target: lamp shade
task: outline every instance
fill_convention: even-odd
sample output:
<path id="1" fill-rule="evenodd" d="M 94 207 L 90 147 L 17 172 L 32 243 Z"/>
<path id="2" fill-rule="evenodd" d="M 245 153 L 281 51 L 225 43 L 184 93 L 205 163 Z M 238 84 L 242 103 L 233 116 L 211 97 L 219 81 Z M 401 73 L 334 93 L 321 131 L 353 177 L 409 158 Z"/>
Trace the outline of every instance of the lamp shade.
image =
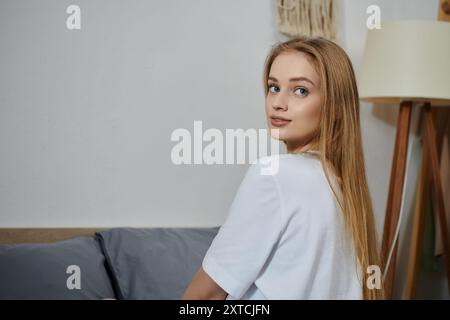
<path id="1" fill-rule="evenodd" d="M 429 102 L 436 106 L 450 106 L 450 23 L 439 21 L 424 21 L 414 20 L 412 21 L 400 21 L 383 23 L 380 29 L 369 30 L 367 34 L 364 53 L 358 76 L 358 87 L 360 99 L 374 103 L 395 104 L 408 100 Z"/>

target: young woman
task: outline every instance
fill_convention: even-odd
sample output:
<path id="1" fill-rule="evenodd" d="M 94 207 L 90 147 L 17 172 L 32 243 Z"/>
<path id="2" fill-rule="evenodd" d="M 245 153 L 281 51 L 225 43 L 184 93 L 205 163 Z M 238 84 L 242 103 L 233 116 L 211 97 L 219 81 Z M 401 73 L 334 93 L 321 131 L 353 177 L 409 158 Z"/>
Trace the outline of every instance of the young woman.
<path id="1" fill-rule="evenodd" d="M 261 174 L 264 165 L 261 159 L 250 166 L 230 207 L 227 218 L 214 239 L 203 260 L 202 264 L 181 299 L 383 299 L 383 289 L 369 289 L 366 284 L 368 266 L 379 264 L 372 207 L 366 179 L 363 151 L 361 142 L 358 93 L 352 64 L 344 50 L 328 39 L 304 37 L 291 40 L 274 46 L 267 58 L 264 71 L 264 86 L 266 97 L 266 115 L 269 128 L 279 130 L 278 138 L 286 144 L 288 154 L 265 157 L 265 161 L 278 161 L 278 171 L 271 175 Z"/>

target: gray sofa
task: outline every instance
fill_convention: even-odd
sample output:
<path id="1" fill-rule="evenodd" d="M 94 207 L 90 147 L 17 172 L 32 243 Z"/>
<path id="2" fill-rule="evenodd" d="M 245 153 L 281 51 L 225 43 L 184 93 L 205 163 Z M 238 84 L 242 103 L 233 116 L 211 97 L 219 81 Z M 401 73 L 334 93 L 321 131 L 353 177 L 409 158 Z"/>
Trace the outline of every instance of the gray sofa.
<path id="1" fill-rule="evenodd" d="M 17 243 L 0 245 L 0 299 L 156 299 L 179 299 L 200 266 L 204 256 L 220 227 L 211 228 L 154 228 L 150 229 L 128 228 L 115 228 L 98 231 L 91 236 L 79 236 L 60 241 L 54 241 L 46 243 Z"/>

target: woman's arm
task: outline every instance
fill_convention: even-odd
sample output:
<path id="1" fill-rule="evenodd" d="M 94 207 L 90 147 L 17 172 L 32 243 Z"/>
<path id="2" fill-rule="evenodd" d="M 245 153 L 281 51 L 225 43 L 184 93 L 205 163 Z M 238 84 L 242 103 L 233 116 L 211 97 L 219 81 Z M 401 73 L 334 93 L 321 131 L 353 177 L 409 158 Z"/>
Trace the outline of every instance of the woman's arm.
<path id="1" fill-rule="evenodd" d="M 223 300 L 227 297 L 228 293 L 221 288 L 203 269 L 201 266 L 195 275 L 193 279 L 181 298 L 183 300 Z"/>

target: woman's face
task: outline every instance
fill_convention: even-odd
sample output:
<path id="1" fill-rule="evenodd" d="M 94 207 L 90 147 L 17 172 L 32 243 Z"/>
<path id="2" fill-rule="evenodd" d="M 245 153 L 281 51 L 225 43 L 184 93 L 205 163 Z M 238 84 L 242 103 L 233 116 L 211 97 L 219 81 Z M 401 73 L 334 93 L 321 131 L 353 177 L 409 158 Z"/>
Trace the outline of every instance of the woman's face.
<path id="1" fill-rule="evenodd" d="M 323 97 L 320 88 L 321 84 L 319 75 L 305 53 L 297 51 L 285 51 L 276 57 L 271 67 L 269 74 L 268 85 L 269 89 L 266 98 L 266 112 L 268 127 L 271 129 L 279 129 L 279 137 L 274 136 L 272 137 L 286 142 L 288 153 L 295 153 L 304 151 L 310 146 L 317 133 L 323 101 Z M 286 119 L 286 121 L 275 119 L 278 117 Z"/>

